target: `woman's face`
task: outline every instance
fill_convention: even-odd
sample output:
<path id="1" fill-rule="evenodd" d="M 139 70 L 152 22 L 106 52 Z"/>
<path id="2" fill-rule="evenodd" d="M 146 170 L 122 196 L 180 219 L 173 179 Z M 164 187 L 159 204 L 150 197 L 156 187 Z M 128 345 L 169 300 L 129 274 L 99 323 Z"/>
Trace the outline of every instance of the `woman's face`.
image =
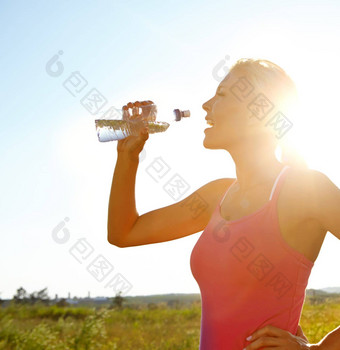
<path id="1" fill-rule="evenodd" d="M 214 96 L 201 106 L 207 113 L 206 120 L 211 120 L 214 125 L 205 130 L 204 147 L 212 149 L 224 149 L 229 150 L 231 146 L 237 146 L 238 143 L 242 143 L 248 137 L 251 130 L 251 126 L 256 118 L 248 118 L 252 114 L 247 107 L 249 101 L 249 97 L 253 94 L 248 92 L 252 90 L 248 79 L 245 79 L 245 74 L 240 71 L 231 71 L 219 85 Z M 247 99 L 241 98 L 247 94 Z M 246 89 L 250 90 L 247 92 Z"/>

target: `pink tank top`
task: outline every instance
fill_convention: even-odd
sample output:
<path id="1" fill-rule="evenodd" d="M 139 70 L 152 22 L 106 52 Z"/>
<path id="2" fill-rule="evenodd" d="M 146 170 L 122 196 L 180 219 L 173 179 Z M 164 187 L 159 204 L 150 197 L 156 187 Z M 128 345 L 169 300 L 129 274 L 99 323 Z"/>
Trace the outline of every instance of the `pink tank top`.
<path id="1" fill-rule="evenodd" d="M 287 243 L 281 235 L 278 221 L 277 206 L 278 197 L 289 166 L 284 166 L 274 183 L 269 200 L 265 205 L 253 213 L 234 221 L 227 221 L 221 216 L 220 207 L 231 186 L 226 192 L 212 215 L 211 219 L 193 248 L 190 258 L 190 265 L 192 273 L 200 288 L 202 309 L 201 320 L 200 350 L 241 350 L 251 343 L 245 339 L 255 331 L 267 325 L 272 325 L 296 334 L 305 297 L 305 292 L 312 267 L 314 263 Z"/>

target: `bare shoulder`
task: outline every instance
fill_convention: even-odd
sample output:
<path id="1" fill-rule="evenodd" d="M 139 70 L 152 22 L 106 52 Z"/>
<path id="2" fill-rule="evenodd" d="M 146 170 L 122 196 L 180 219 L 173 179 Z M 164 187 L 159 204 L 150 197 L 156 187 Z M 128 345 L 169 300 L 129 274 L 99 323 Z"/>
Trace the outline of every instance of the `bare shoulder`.
<path id="1" fill-rule="evenodd" d="M 328 176 L 321 172 L 316 170 L 309 170 L 302 173 L 297 177 L 296 182 L 301 185 L 304 204 L 304 211 L 305 217 L 313 219 L 317 221 L 324 232 L 329 231 L 340 240 L 340 190 L 328 177 Z"/>
<path id="2" fill-rule="evenodd" d="M 292 168 L 287 176 L 284 186 L 284 196 L 288 204 L 295 208 L 306 217 L 314 218 L 320 207 L 320 204 L 322 200 L 321 195 L 327 184 L 332 183 L 326 175 L 318 170 L 306 168 Z"/>
<path id="3" fill-rule="evenodd" d="M 205 210 L 202 211 L 204 218 L 205 225 L 210 221 L 211 216 L 222 198 L 224 194 L 235 180 L 235 178 L 218 178 L 220 179 L 213 180 L 207 183 L 196 190 L 192 195 L 188 197 L 183 201 L 183 205 L 188 204 L 196 199 L 197 203 L 201 203 L 201 208 Z"/>
<path id="4" fill-rule="evenodd" d="M 312 169 L 306 168 L 294 168 L 292 167 L 287 175 L 286 179 L 283 186 L 283 190 L 289 199 L 294 200 L 301 200 L 312 194 L 311 192 L 315 192 L 315 175 L 316 171 Z"/>
<path id="5" fill-rule="evenodd" d="M 214 211 L 225 193 L 231 185 L 235 179 L 231 178 L 219 178 L 202 185 L 181 201 L 173 205 L 175 215 L 179 217 L 182 216 L 184 221 L 188 220 L 187 224 L 196 232 L 203 230 L 208 224 Z"/>

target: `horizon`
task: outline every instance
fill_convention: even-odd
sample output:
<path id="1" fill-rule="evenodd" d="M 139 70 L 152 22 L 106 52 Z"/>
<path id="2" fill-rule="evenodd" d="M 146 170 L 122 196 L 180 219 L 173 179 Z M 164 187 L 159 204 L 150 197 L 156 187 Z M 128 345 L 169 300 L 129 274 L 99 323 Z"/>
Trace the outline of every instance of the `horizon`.
<path id="1" fill-rule="evenodd" d="M 101 295 L 93 296 L 80 296 L 74 295 L 72 298 L 72 292 L 67 292 L 71 295 L 67 297 L 60 297 L 58 293 L 55 294 L 54 298 L 51 297 L 49 300 L 71 299 L 75 298 L 82 299 L 105 298 L 112 298 L 116 296 L 105 296 Z M 179 292 L 177 293 L 170 293 L 154 294 L 150 294 L 132 295 L 122 296 L 123 298 L 127 297 L 131 298 L 138 297 L 162 296 L 169 295 L 200 295 L 200 293 L 183 293 Z M 315 290 L 324 291 L 327 289 L 338 289 L 339 291 L 339 292 L 334 292 L 334 294 L 340 294 L 340 288 L 340 286 L 331 286 L 333 287 L 317 288 L 306 288 L 306 291 Z M 2 299 L 0 295 L 0 300 L 13 300 L 13 298 L 3 299 Z M 330 294 L 332 293 L 330 292 L 326 292 Z M 32 293 L 35 292 L 34 290 Z"/>

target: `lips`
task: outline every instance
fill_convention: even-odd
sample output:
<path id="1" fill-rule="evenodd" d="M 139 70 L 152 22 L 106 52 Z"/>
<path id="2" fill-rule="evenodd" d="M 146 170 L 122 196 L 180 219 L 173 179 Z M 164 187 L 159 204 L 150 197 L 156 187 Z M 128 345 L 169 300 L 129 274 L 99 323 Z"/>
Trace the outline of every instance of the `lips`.
<path id="1" fill-rule="evenodd" d="M 213 120 L 209 119 L 210 118 L 205 118 L 207 122 L 208 125 L 212 127 L 214 126 L 214 124 Z"/>

